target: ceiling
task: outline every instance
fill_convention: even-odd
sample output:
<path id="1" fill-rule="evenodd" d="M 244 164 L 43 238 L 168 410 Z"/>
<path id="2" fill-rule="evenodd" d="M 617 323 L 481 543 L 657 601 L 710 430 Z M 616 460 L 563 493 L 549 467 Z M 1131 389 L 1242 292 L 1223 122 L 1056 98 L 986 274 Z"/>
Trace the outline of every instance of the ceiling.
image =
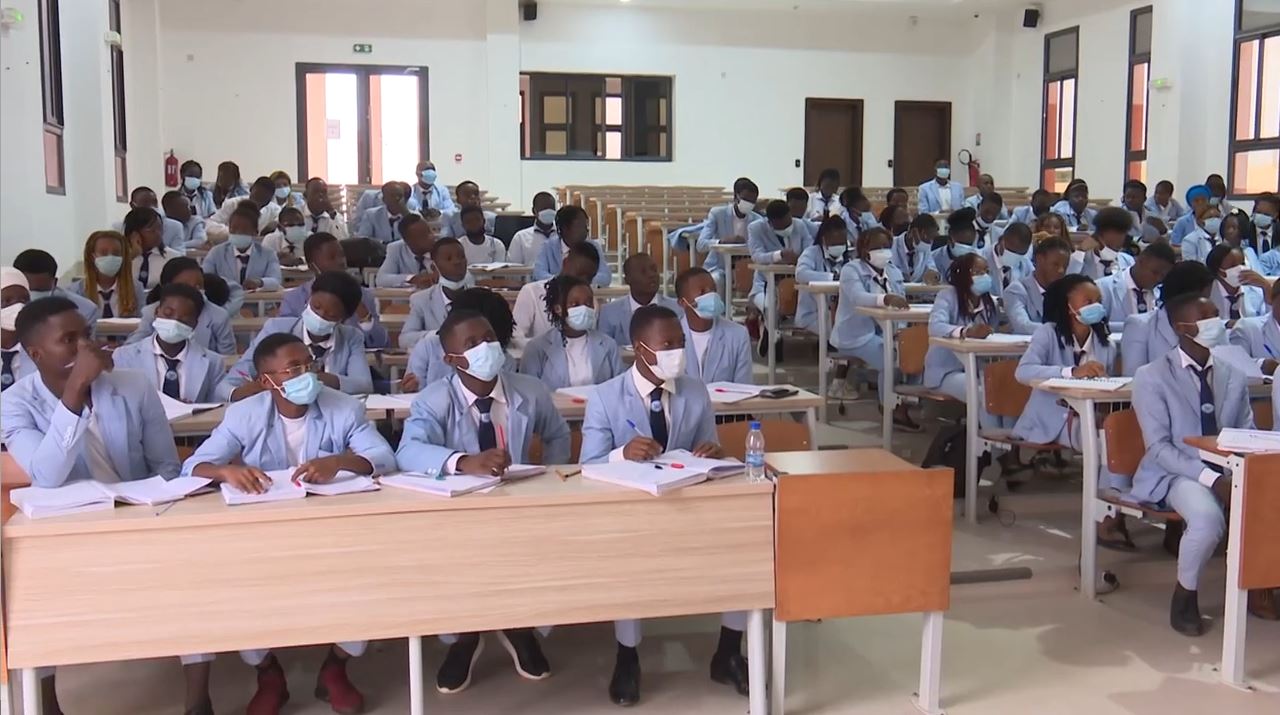
<path id="1" fill-rule="evenodd" d="M 1037 3 L 1024 0 L 540 0 L 547 4 L 567 4 L 609 6 L 654 7 L 697 10 L 716 9 L 789 10 L 823 12 L 847 10 L 948 11 L 977 11 L 1000 8 L 1028 7 Z"/>

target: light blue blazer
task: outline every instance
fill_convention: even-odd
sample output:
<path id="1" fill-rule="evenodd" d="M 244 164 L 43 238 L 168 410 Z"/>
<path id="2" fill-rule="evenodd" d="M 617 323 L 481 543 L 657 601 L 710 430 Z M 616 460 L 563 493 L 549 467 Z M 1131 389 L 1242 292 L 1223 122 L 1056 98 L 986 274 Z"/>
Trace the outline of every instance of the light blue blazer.
<path id="1" fill-rule="evenodd" d="M 437 183 L 426 188 L 420 183 L 414 183 L 408 201 L 413 209 L 420 212 L 427 208 L 434 208 L 443 213 L 455 211 L 456 207 L 448 189 L 444 185 Z"/>
<path id="2" fill-rule="evenodd" d="M 894 237 L 891 249 L 893 263 L 903 275 L 905 281 L 915 283 L 922 282 L 926 272 L 930 270 L 936 270 L 932 256 L 932 247 L 918 243 L 909 252 L 907 244 L 906 233 Z"/>
<path id="3" fill-rule="evenodd" d="M 598 319 L 597 330 L 612 338 L 620 346 L 631 345 L 629 330 L 632 315 L 631 296 L 627 295 L 610 301 L 600 308 Z M 669 308 L 681 316 L 682 311 L 677 302 L 671 298 L 661 295 L 656 295 L 651 303 Z"/>
<path id="4" fill-rule="evenodd" d="M 539 379 L 552 390 L 571 386 L 567 351 L 561 331 L 553 329 L 533 339 L 525 346 L 520 365 L 519 372 Z M 619 345 L 608 336 L 597 330 L 590 330 L 585 335 L 588 358 L 591 364 L 592 384 L 600 384 L 625 370 L 619 355 Z"/>
<path id="5" fill-rule="evenodd" d="M 1241 286 L 1238 290 L 1238 297 L 1236 307 L 1240 318 L 1247 318 L 1270 314 L 1266 304 L 1263 291 L 1255 286 Z M 1215 280 L 1210 293 L 1210 298 L 1217 307 L 1220 315 L 1223 319 L 1230 320 L 1230 303 L 1225 289 L 1221 281 Z"/>
<path id="6" fill-rule="evenodd" d="M 750 339 L 745 326 L 720 318 L 714 319 L 710 337 L 701 362 L 697 358 L 692 337 L 692 330 L 688 325 L 685 316 L 680 314 L 685 338 L 686 374 L 705 383 L 725 381 L 747 384 L 753 383 Z"/>
<path id="7" fill-rule="evenodd" d="M 384 204 L 369 209 L 362 213 L 355 229 L 354 235 L 371 238 L 385 244 L 402 238 L 398 224 L 393 232 L 388 210 Z M 401 218 L 414 212 L 406 209 L 406 213 L 402 214 Z"/>
<path id="8" fill-rule="evenodd" d="M 595 395 L 588 400 L 582 430 L 581 464 L 606 462 L 611 451 L 627 444 L 637 434 L 651 438 L 649 419 L 649 397 L 638 393 L 630 369 L 597 387 Z M 718 443 L 712 406 L 705 383 L 687 375 L 676 378 L 674 393 L 669 396 L 667 451 L 682 449 L 691 450 L 705 442 Z"/>
<path id="9" fill-rule="evenodd" d="M 443 223 L 441 237 L 454 237 L 460 240 L 466 235 L 462 226 L 459 208 L 452 211 L 443 213 Z M 497 214 L 488 210 L 482 210 L 485 222 L 485 235 L 494 235 L 494 228 Z"/>
<path id="10" fill-rule="evenodd" d="M 189 341 L 186 355 L 179 367 L 180 373 L 180 398 L 189 402 L 226 402 L 230 400 L 230 391 L 223 382 L 225 370 L 222 356 L 207 350 L 197 342 Z M 157 373 L 152 339 L 148 339 L 119 347 L 112 354 L 116 368 L 138 370 L 145 376 L 150 387 L 157 392 L 164 388 Z"/>
<path id="11" fill-rule="evenodd" d="M 1131 314 L 1131 294 L 1126 277 L 1132 268 L 1099 279 L 1096 283 L 1102 295 L 1102 304 L 1107 308 L 1109 327 L 1113 333 L 1119 333 L 1124 330 L 1125 322 Z M 1159 293 L 1155 290 L 1155 295 L 1147 299 L 1147 312 L 1154 312 L 1156 308 L 1155 300 Z"/>
<path id="12" fill-rule="evenodd" d="M 416 256 L 403 239 L 399 239 L 387 245 L 385 258 L 376 275 L 375 283 L 377 287 L 401 287 L 423 270 L 429 270 L 433 264 L 430 255 L 425 253 L 422 257 L 424 269 L 419 268 Z"/>
<path id="13" fill-rule="evenodd" d="M 943 209 L 939 194 L 944 190 L 950 192 L 950 205 L 952 211 L 960 209 L 964 204 L 964 189 L 954 181 L 949 181 L 944 188 L 935 178 L 918 186 L 918 209 L 920 213 L 938 213 Z"/>
<path id="14" fill-rule="evenodd" d="M 1150 214 L 1159 218 L 1163 217 L 1167 225 L 1176 222 L 1187 211 L 1176 199 L 1171 197 L 1169 204 L 1165 209 L 1161 209 L 1156 202 L 1155 197 L 1151 196 L 1146 201 L 1144 205 L 1145 210 Z"/>
<path id="15" fill-rule="evenodd" d="M 387 347 L 390 343 L 388 331 L 381 323 L 377 300 L 373 290 L 367 287 L 362 287 L 362 303 L 372 318 L 373 324 L 368 330 L 364 329 L 356 315 L 353 315 L 343 323 L 362 332 L 366 347 L 373 348 Z M 278 315 L 282 317 L 300 317 L 310 300 L 313 280 L 284 291 Z"/>
<path id="16" fill-rule="evenodd" d="M 1034 263 L 1028 255 L 1020 255 L 1006 249 L 1001 255 L 999 265 L 1002 270 L 996 271 L 997 264 L 995 253 L 997 241 L 993 240 L 984 248 L 979 251 L 992 272 L 993 284 L 992 295 L 998 298 L 1003 297 L 1005 291 L 1004 284 L 1006 279 L 1011 285 L 1031 275 L 1034 271 Z"/>
<path id="17" fill-rule="evenodd" d="M 1067 273 L 1085 275 L 1097 281 L 1106 276 L 1107 266 L 1104 266 L 1095 252 L 1084 252 L 1084 258 L 1079 258 L 1080 251 L 1075 251 L 1068 265 Z M 1110 267 L 1113 274 L 1131 268 L 1135 263 L 1135 259 L 1128 253 L 1120 252 Z"/>
<path id="18" fill-rule="evenodd" d="M 1280 325 L 1272 314 L 1240 319 L 1229 333 L 1230 344 L 1242 347 L 1254 358 L 1260 361 L 1268 359 L 1280 360 Z"/>
<path id="19" fill-rule="evenodd" d="M 1124 324 L 1121 345 L 1122 368 L 1124 376 L 1133 376 L 1138 369 L 1159 356 L 1167 353 L 1178 346 L 1179 340 L 1173 329 L 1166 312 L 1162 307 L 1149 313 L 1129 315 Z"/>
<path id="20" fill-rule="evenodd" d="M 806 285 L 812 282 L 839 280 L 840 272 L 850 254 L 847 251 L 844 258 L 834 261 L 826 255 L 824 246 L 815 244 L 807 247 L 800 255 L 796 265 L 795 279 L 798 285 Z M 798 295 L 798 300 L 794 322 L 797 327 L 816 333 L 818 326 L 817 312 L 818 304 L 814 294 L 801 291 Z M 829 296 L 824 296 L 823 300 L 829 300 Z"/>
<path id="21" fill-rule="evenodd" d="M 477 425 L 468 404 L 463 401 L 457 385 L 460 378 L 455 374 L 445 379 L 432 382 L 414 399 L 396 455 L 400 469 L 421 472 L 443 472 L 450 457 L 456 453 L 479 454 Z M 534 436 L 540 437 L 542 444 L 542 463 L 549 465 L 568 463 L 570 459 L 570 433 L 567 425 L 555 407 L 550 390 L 536 378 L 512 372 L 502 372 L 499 378 L 507 405 L 507 424 L 504 430 L 508 451 L 514 463 L 529 463 L 529 446 Z"/>
<path id="22" fill-rule="evenodd" d="M 429 288 L 413 293 L 410 298 L 410 312 L 398 338 L 399 347 L 406 350 L 410 349 L 428 333 L 438 330 L 447 316 L 450 309 L 451 303 L 444 292 L 442 285 L 437 283 Z"/>
<path id="23" fill-rule="evenodd" d="M 976 315 L 962 314 L 954 287 L 946 286 L 936 297 L 930 314 L 929 329 L 929 337 L 950 337 L 956 330 L 968 327 L 976 323 L 984 323 L 996 327 L 1000 322 L 1000 315 L 993 302 L 985 302 L 982 308 Z M 963 363 L 953 352 L 944 348 L 931 345 L 926 354 L 924 374 L 924 383 L 927 388 L 938 388 L 949 373 L 964 371 Z"/>
<path id="24" fill-rule="evenodd" d="M 275 252 L 264 247 L 260 241 L 255 240 L 250 249 L 250 257 L 245 275 L 246 279 L 254 278 L 262 281 L 265 290 L 279 290 L 282 286 L 282 277 L 278 257 Z M 235 250 L 229 242 L 223 242 L 211 248 L 204 258 L 202 266 L 204 271 L 217 274 L 229 283 L 241 284 L 240 273 L 240 263 L 235 254 Z"/>
<path id="25" fill-rule="evenodd" d="M 122 275 L 117 278 L 116 288 L 122 280 L 133 280 L 135 300 L 137 306 L 133 312 L 127 315 L 121 313 L 119 306 L 119 292 L 114 288 L 109 302 L 113 310 L 113 317 L 117 318 L 130 317 L 139 317 L 142 304 L 145 300 L 147 292 L 141 283 L 133 278 Z M 94 303 L 97 312 L 93 315 L 95 321 L 103 317 L 102 307 L 100 303 L 100 296 L 87 296 L 84 282 L 82 278 L 73 282 L 68 288 L 68 292 Z M 82 314 L 86 311 L 82 309 Z"/>
<path id="26" fill-rule="evenodd" d="M 200 186 L 194 193 L 188 193 L 184 190 L 182 190 L 184 196 L 191 203 L 193 210 L 193 214 L 202 218 L 207 218 L 215 213 L 217 208 L 213 200 L 212 191 L 204 186 Z"/>
<path id="27" fill-rule="evenodd" d="M 1081 223 L 1087 224 L 1090 233 L 1095 223 L 1097 210 L 1087 205 L 1080 215 L 1076 215 L 1070 206 L 1069 202 L 1064 199 L 1058 201 L 1052 206 L 1051 210 L 1064 218 L 1069 231 L 1074 231 L 1081 230 Z"/>
<path id="28" fill-rule="evenodd" d="M 197 321 L 192 341 L 209 351 L 223 355 L 234 355 L 238 352 L 228 313 L 221 307 L 206 301 Z M 130 344 L 145 340 L 154 333 L 154 322 L 158 303 L 152 303 L 143 307 L 139 327 L 127 337 L 126 343 Z"/>
<path id="29" fill-rule="evenodd" d="M 346 325 L 337 325 L 333 334 L 333 345 L 325 357 L 326 371 L 338 376 L 342 392 L 350 394 L 367 394 L 373 391 L 371 372 L 365 354 L 365 347 L 359 330 Z M 258 378 L 253 362 L 253 355 L 257 345 L 266 336 L 277 333 L 290 333 L 301 338 L 306 333 L 301 318 L 289 317 L 275 317 L 267 320 L 239 360 L 227 373 L 220 388 L 229 394 L 241 385 Z"/>
<path id="30" fill-rule="evenodd" d="M 1179 351 L 1173 348 L 1138 370 L 1132 386 L 1133 406 L 1141 426 L 1146 452 L 1133 479 L 1132 497 L 1139 502 L 1158 503 L 1165 500 L 1174 479 L 1181 478 L 1196 480 L 1205 467 L 1197 449 L 1184 443 L 1184 437 L 1201 435 L 1200 382 L 1189 370 L 1182 367 Z M 1233 428 L 1252 429 L 1254 424 L 1246 380 L 1242 373 L 1216 360 L 1212 369 L 1214 404 L 1219 429 Z"/>
<path id="31" fill-rule="evenodd" d="M 861 260 L 846 263 L 840 273 L 840 296 L 830 341 L 839 352 L 855 350 L 873 341 L 879 332 L 879 327 L 874 319 L 856 312 L 857 307 L 875 307 L 881 305 L 881 296 L 887 294 L 905 296 L 905 290 L 901 274 L 892 263 L 885 267 L 884 276 L 887 280 L 887 291 L 881 290 L 876 281 L 877 275 L 873 268 Z"/>
<path id="32" fill-rule="evenodd" d="M 182 465 L 182 475 L 190 475 L 195 467 L 203 463 L 225 465 L 239 459 L 246 465 L 270 471 L 291 468 L 318 458 L 337 455 L 349 450 L 368 461 L 377 475 L 397 472 L 394 452 L 372 422 L 367 419 L 363 401 L 325 386 L 305 414 L 305 443 L 298 463 L 292 463 L 288 456 L 284 426 L 270 392 L 261 392 L 228 406 L 223 420 L 212 433 Z"/>
<path id="33" fill-rule="evenodd" d="M 1034 335 L 1043 323 L 1043 307 L 1044 295 L 1034 275 L 1029 275 L 1011 284 L 1004 292 L 1004 307 L 1013 333 L 1023 335 Z"/>
<path id="34" fill-rule="evenodd" d="M 947 272 L 952 264 L 959 256 L 954 255 L 951 249 L 951 245 L 947 243 L 936 249 L 932 250 L 930 263 L 932 268 L 938 272 L 942 280 L 945 282 L 947 278 Z"/>
<path id="35" fill-rule="evenodd" d="M 1029 204 L 1014 209 L 1011 213 L 1009 219 L 1009 224 L 1017 223 L 1021 223 L 1033 226 L 1038 217 L 1035 213 L 1032 206 Z"/>
<path id="36" fill-rule="evenodd" d="M 1280 276 L 1280 242 L 1275 247 L 1259 256 L 1259 265 L 1262 270 L 1258 271 L 1268 277 L 1275 277 Z"/>
<path id="37" fill-rule="evenodd" d="M 1222 240 L 1218 237 L 1210 237 L 1203 228 L 1197 226 L 1183 236 L 1181 243 L 1182 251 L 1182 260 L 1205 262 L 1210 251 Z"/>
<path id="38" fill-rule="evenodd" d="M 668 231 L 666 235 L 666 240 L 671 247 L 681 251 L 689 252 L 689 239 L 691 235 L 695 241 L 707 223 L 706 219 L 697 223 L 681 226 Z"/>
<path id="39" fill-rule="evenodd" d="M 777 234 L 768 220 L 749 224 L 747 234 L 747 244 L 753 263 L 764 264 L 772 264 L 776 262 L 775 253 L 782 250 L 791 250 L 799 256 L 812 244 L 812 239 L 803 226 L 804 220 L 792 218 L 791 233 L 785 240 Z M 758 272 L 754 274 L 749 298 L 766 292 L 767 282 L 764 274 Z"/>
<path id="40" fill-rule="evenodd" d="M 1195 217 L 1194 213 L 1188 210 L 1175 221 L 1169 235 L 1170 243 L 1176 246 L 1181 245 L 1186 236 L 1196 231 L 1199 227 Z"/>
<path id="41" fill-rule="evenodd" d="M 193 214 L 183 227 L 184 244 L 178 250 L 203 246 L 207 243 L 206 221 L 204 217 Z"/>
<path id="42" fill-rule="evenodd" d="M 36 486 L 51 488 L 72 481 L 93 479 L 84 455 L 89 411 L 81 415 L 72 414 L 48 389 L 38 374 L 34 373 L 15 382 L 0 401 L 0 425 L 7 448 Z M 158 395 L 143 375 L 134 370 L 118 369 L 99 376 L 91 386 L 92 409 L 113 467 L 122 480 L 137 480 L 159 475 L 169 479 L 178 475 L 180 465 L 171 430 Z"/>
<path id="43" fill-rule="evenodd" d="M 972 208 L 977 212 L 982 200 L 982 194 L 976 193 L 964 199 L 964 206 Z M 999 212 L 995 220 L 1000 221 L 1007 221 L 1011 218 L 1006 204 L 1002 204 Z"/>
<path id="44" fill-rule="evenodd" d="M 55 296 L 65 298 L 76 304 L 78 311 L 84 317 L 86 321 L 91 327 L 95 326 L 96 322 L 101 316 L 101 309 L 98 304 L 87 298 L 80 292 L 76 292 L 55 287 L 50 293 L 50 297 Z M 83 287 L 78 290 L 82 291 Z"/>
<path id="45" fill-rule="evenodd" d="M 364 214 L 368 211 L 382 204 L 381 189 L 367 189 L 360 195 L 355 207 L 349 215 L 347 224 L 348 232 L 352 235 L 358 235 L 356 231 Z"/>
<path id="46" fill-rule="evenodd" d="M 444 361 L 444 351 L 438 334 L 431 334 L 416 343 L 408 356 L 406 371 L 418 377 L 422 388 L 439 380 L 444 380 L 454 374 L 455 369 Z M 506 372 L 517 372 L 519 362 L 508 353 L 503 369 Z"/>
<path id="47" fill-rule="evenodd" d="M 718 283 L 723 280 L 724 266 L 719 253 L 711 251 L 711 246 L 734 236 L 734 208 L 731 204 L 712 207 L 697 238 L 696 249 L 699 253 L 703 253 L 707 256 L 702 267 L 716 276 Z M 764 216 L 754 211 L 746 217 L 748 233 L 751 225 L 764 220 Z"/>
<path id="48" fill-rule="evenodd" d="M 559 240 L 548 240 L 544 244 L 534 263 L 533 270 L 533 280 L 544 280 L 560 273 L 563 260 L 563 242 Z M 598 239 L 587 239 L 595 246 L 600 257 L 599 267 L 591 282 L 594 287 L 608 286 L 612 280 L 612 271 L 610 263 L 607 259 L 603 245 Z"/>
<path id="49" fill-rule="evenodd" d="M 1034 334 L 1027 350 L 1020 359 L 1015 375 L 1016 379 L 1026 386 L 1036 381 L 1063 377 L 1063 369 L 1074 367 L 1074 340 L 1064 345 L 1053 324 L 1040 325 Z M 1057 441 L 1068 418 L 1069 409 L 1054 394 L 1041 390 L 1034 390 L 1012 431 L 1015 437 L 1039 444 L 1048 444 Z M 1106 368 L 1108 374 L 1113 374 L 1115 358 L 1120 350 L 1110 342 L 1100 342 L 1096 335 L 1092 335 L 1093 357 Z"/>

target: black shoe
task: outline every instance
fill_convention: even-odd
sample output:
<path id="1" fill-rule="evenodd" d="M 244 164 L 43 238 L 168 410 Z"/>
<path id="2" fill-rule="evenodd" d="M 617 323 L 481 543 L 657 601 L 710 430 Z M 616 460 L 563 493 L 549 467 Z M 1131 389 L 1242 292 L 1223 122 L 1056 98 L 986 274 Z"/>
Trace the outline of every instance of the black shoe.
<path id="1" fill-rule="evenodd" d="M 710 677 L 714 682 L 727 685 L 732 685 L 738 694 L 745 696 L 749 694 L 748 662 L 739 652 L 725 652 L 717 651 L 713 656 L 710 665 Z"/>
<path id="2" fill-rule="evenodd" d="M 459 635 L 459 640 L 450 646 L 437 675 L 437 690 L 445 694 L 459 692 L 469 686 L 474 665 L 483 650 L 483 642 L 478 633 Z"/>
<path id="3" fill-rule="evenodd" d="M 768 347 L 769 333 L 764 324 L 764 320 L 761 318 L 760 329 L 760 336 L 757 347 L 758 356 L 762 358 L 767 358 L 768 352 Z"/>
<path id="4" fill-rule="evenodd" d="M 214 712 L 211 700 L 207 699 L 203 703 L 193 708 L 186 710 L 184 715 L 214 715 Z"/>
<path id="5" fill-rule="evenodd" d="M 1165 523 L 1165 533 L 1163 539 L 1163 547 L 1168 553 L 1176 558 L 1179 554 L 1180 544 L 1185 528 L 1185 522 L 1181 521 L 1169 521 Z"/>
<path id="6" fill-rule="evenodd" d="M 1175 590 L 1172 597 L 1170 615 L 1170 625 L 1177 632 L 1187 636 L 1196 637 L 1204 635 L 1205 629 L 1198 606 L 1198 599 L 1197 592 L 1185 589 L 1180 583 L 1175 585 Z"/>
<path id="7" fill-rule="evenodd" d="M 640 682 L 641 672 L 636 649 L 619 646 L 615 667 L 609 685 L 609 698 L 615 704 L 621 706 L 630 706 L 638 703 L 640 696 Z"/>
<path id="8" fill-rule="evenodd" d="M 516 671 L 521 677 L 532 680 L 542 680 L 551 674 L 550 666 L 541 649 L 538 640 L 531 629 L 512 629 L 498 632 L 499 641 L 511 656 Z"/>

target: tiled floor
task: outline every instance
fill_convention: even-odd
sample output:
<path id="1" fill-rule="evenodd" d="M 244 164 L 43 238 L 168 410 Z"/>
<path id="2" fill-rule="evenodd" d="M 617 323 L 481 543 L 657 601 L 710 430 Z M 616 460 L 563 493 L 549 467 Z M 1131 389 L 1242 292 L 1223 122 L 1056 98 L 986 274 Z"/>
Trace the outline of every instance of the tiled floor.
<path id="1" fill-rule="evenodd" d="M 957 571 L 1014 566 L 1031 568 L 1031 579 L 955 587 L 943 642 L 943 705 L 951 715 L 1280 714 L 1280 624 L 1250 619 L 1247 670 L 1257 690 L 1244 694 L 1217 683 L 1213 667 L 1220 658 L 1223 560 L 1212 561 L 1201 595 L 1202 609 L 1214 620 L 1207 636 L 1194 640 L 1176 634 L 1166 625 L 1174 562 L 1160 549 L 1160 531 L 1146 526 L 1132 530 L 1141 548 L 1133 555 L 1100 552 L 1100 563 L 1119 574 L 1121 589 L 1090 604 L 1075 594 L 1080 481 L 1077 470 L 1065 476 L 1039 479 L 1016 495 L 1003 495 L 1001 520 L 985 513 L 976 528 L 957 519 L 952 568 Z M 910 715 L 919 662 L 919 617 L 894 616 L 793 625 L 789 632 L 787 712 L 808 715 Z M 429 691 L 428 712 L 460 715 L 618 713 L 605 696 L 613 659 L 612 628 L 597 624 L 559 628 L 544 643 L 555 674 L 543 682 L 522 681 L 513 671 L 505 652 L 491 640 L 468 691 L 447 697 Z M 648 622 L 642 647 L 643 697 L 638 709 L 647 713 L 740 715 L 747 701 L 706 678 L 706 666 L 715 642 L 718 618 L 705 616 Z M 169 715 L 180 712 L 182 681 L 176 659 L 63 668 L 59 671 L 61 699 L 68 715 Z M 369 696 L 369 713 L 408 713 L 405 641 L 376 643 L 352 668 L 353 678 Z M 331 712 L 311 694 L 322 648 L 283 651 L 294 697 L 284 712 L 309 715 Z M 254 686 L 251 671 L 234 655 L 223 655 L 214 666 L 214 701 L 219 713 L 242 712 Z M 821 428 L 820 445 L 879 446 L 879 422 L 872 401 L 852 405 L 846 421 Z M 927 443 L 927 436 L 899 435 L 894 450 L 917 462 Z M 425 657 L 430 678 L 440 664 L 445 648 L 431 639 Z M 892 574 L 867 574 L 868 578 L 892 578 Z"/>

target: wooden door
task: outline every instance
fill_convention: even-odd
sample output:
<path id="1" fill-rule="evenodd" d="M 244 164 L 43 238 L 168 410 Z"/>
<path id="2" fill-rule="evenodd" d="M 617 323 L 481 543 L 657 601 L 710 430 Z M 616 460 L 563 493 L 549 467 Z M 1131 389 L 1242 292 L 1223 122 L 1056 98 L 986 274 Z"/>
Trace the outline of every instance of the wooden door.
<path id="1" fill-rule="evenodd" d="M 934 165 L 941 159 L 951 159 L 951 103 L 945 102 L 896 101 L 895 105 L 894 166 L 894 184 L 899 187 L 916 186 L 934 177 Z"/>
<path id="2" fill-rule="evenodd" d="M 863 137 L 863 101 L 858 99 L 838 99 L 806 98 L 805 118 L 804 181 L 806 186 L 815 186 L 820 172 L 827 168 L 834 168 L 840 172 L 841 181 L 843 186 L 860 186 L 862 181 Z"/>

